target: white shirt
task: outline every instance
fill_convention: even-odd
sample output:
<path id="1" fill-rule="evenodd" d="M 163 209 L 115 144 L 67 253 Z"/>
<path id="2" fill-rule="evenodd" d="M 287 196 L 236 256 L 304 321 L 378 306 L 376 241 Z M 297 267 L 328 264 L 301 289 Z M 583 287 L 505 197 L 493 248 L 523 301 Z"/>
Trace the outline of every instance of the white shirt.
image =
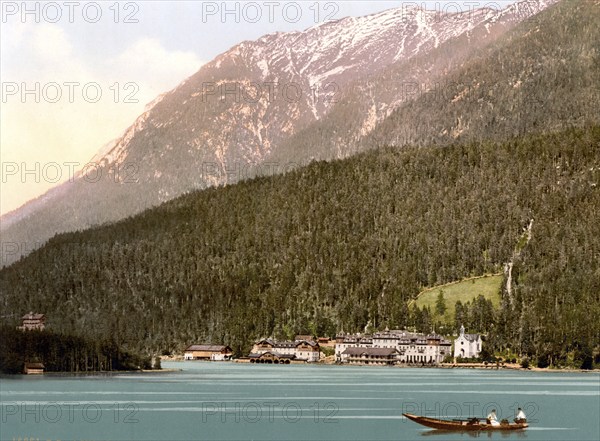
<path id="1" fill-rule="evenodd" d="M 495 412 L 492 412 L 486 417 L 490 420 L 491 424 L 491 425 L 495 426 L 500 425 L 500 424 L 497 419 Z"/>
<path id="2" fill-rule="evenodd" d="M 516 418 L 519 419 L 526 419 L 526 417 L 523 411 L 521 410 L 520 409 L 519 413 L 518 413 Z"/>

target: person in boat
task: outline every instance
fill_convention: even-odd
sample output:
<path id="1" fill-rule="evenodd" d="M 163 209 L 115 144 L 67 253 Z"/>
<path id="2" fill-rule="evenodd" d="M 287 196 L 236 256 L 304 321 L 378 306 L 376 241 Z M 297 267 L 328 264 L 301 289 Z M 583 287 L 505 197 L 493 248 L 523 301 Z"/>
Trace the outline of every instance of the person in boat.
<path id="1" fill-rule="evenodd" d="M 494 408 L 487 417 L 487 423 L 493 426 L 499 426 L 500 424 L 497 418 L 496 411 Z"/>
<path id="2" fill-rule="evenodd" d="M 514 420 L 514 422 L 518 424 L 521 423 L 526 423 L 527 421 L 526 416 L 522 409 L 520 408 L 518 408 L 517 412 L 518 412 L 516 417 Z"/>

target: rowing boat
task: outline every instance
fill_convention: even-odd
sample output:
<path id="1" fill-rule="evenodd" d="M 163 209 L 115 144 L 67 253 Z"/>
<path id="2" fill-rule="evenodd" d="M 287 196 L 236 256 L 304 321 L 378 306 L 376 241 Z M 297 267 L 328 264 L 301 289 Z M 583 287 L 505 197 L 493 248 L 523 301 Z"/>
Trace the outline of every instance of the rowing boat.
<path id="1" fill-rule="evenodd" d="M 444 420 L 415 415 L 404 413 L 403 415 L 407 418 L 415 422 L 424 426 L 439 430 L 460 431 L 501 431 L 522 430 L 528 427 L 528 423 L 502 423 L 499 425 L 488 424 L 485 420 L 481 421 L 477 418 L 473 418 L 468 420 Z"/>

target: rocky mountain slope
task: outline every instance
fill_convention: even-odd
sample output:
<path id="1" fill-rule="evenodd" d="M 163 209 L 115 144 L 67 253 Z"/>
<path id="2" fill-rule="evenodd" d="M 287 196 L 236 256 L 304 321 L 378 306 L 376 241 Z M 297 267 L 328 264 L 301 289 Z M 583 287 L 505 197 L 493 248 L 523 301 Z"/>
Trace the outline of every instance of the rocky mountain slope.
<path id="1" fill-rule="evenodd" d="M 325 117 L 285 141 L 276 153 L 277 159 L 298 158 L 310 151 L 317 158 L 339 158 L 367 149 L 384 145 L 431 144 L 444 145 L 463 140 L 505 139 L 525 133 L 553 131 L 600 121 L 600 80 L 599 57 L 600 33 L 596 24 L 600 17 L 600 1 L 575 2 L 565 1 L 553 6 L 490 41 L 485 41 L 486 29 L 475 29 L 471 35 L 461 35 L 428 52 L 389 67 L 377 75 L 355 83 Z"/>
<path id="2" fill-rule="evenodd" d="M 346 156 L 365 147 L 363 140 L 398 108 L 419 96 L 411 91 L 415 79 L 435 79 L 459 68 L 487 46 L 502 38 L 509 30 L 553 4 L 554 0 L 526 0 L 500 11 L 485 9 L 454 14 L 403 7 L 360 18 L 346 18 L 310 28 L 305 31 L 266 35 L 257 41 L 241 43 L 209 63 L 173 90 L 157 98 L 123 135 L 94 159 L 102 166 L 102 179 L 97 182 L 83 176 L 50 192 L 2 218 L 2 241 L 19 244 L 19 251 L 3 255 L 3 264 L 7 264 L 58 232 L 70 231 L 120 219 L 194 189 L 235 182 L 263 171 L 280 172 L 307 160 Z"/>

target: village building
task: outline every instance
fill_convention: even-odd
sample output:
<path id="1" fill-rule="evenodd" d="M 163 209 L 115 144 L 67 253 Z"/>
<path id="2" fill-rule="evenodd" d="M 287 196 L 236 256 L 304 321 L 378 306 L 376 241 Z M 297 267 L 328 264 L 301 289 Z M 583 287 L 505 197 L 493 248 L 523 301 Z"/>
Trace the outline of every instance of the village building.
<path id="1" fill-rule="evenodd" d="M 371 335 L 365 334 L 341 334 L 336 336 L 335 351 L 335 358 L 336 362 L 343 362 L 342 355 L 345 351 L 347 349 L 351 347 L 363 347 L 363 348 L 372 346 L 372 339 Z"/>
<path id="2" fill-rule="evenodd" d="M 226 361 L 231 359 L 233 353 L 231 348 L 229 346 L 205 344 L 195 344 L 197 345 L 192 345 L 185 349 L 184 354 L 184 360 L 199 360 L 222 361 Z"/>
<path id="3" fill-rule="evenodd" d="M 354 347 L 347 347 L 341 355 L 341 360 L 343 363 L 373 365 L 391 365 L 396 364 L 399 354 L 397 350 L 393 348 Z"/>
<path id="4" fill-rule="evenodd" d="M 44 314 L 30 312 L 22 317 L 22 326 L 18 327 L 18 329 L 26 331 L 33 330 L 45 330 L 45 320 L 46 318 Z"/>
<path id="5" fill-rule="evenodd" d="M 281 354 L 275 354 L 271 352 L 265 352 L 261 353 L 251 353 L 248 357 L 250 363 L 257 363 L 280 364 L 289 364 L 298 361 L 295 355 Z"/>
<path id="6" fill-rule="evenodd" d="M 436 334 L 428 335 L 408 332 L 403 330 L 388 330 L 368 336 L 354 335 L 348 335 L 343 338 L 337 338 L 335 353 L 337 362 L 350 362 L 348 357 L 343 355 L 357 352 L 355 351 L 345 352 L 352 348 L 394 349 L 396 351 L 393 356 L 395 358 L 393 364 L 436 364 L 441 363 L 446 356 L 451 354 L 451 342 Z"/>
<path id="7" fill-rule="evenodd" d="M 482 348 L 482 339 L 480 334 L 469 334 L 465 333 L 465 328 L 461 325 L 459 337 L 454 341 L 454 357 L 459 358 L 478 358 Z"/>
<path id="8" fill-rule="evenodd" d="M 427 335 L 418 333 L 413 333 L 401 330 L 386 331 L 373 335 L 373 347 L 392 348 L 396 348 L 399 353 L 398 362 L 409 364 L 437 364 L 442 362 L 446 356 L 451 354 L 451 342 L 436 334 L 431 334 Z"/>
<path id="9" fill-rule="evenodd" d="M 41 363 L 30 362 L 26 362 L 24 365 L 24 374 L 43 374 L 44 372 L 45 366 Z"/>
<path id="10" fill-rule="evenodd" d="M 257 341 L 254 345 L 249 358 L 255 360 L 259 359 L 262 354 L 268 353 L 279 358 L 284 357 L 289 360 L 293 360 L 309 362 L 315 362 L 319 361 L 320 355 L 320 347 L 318 343 L 312 340 L 279 341 L 269 338 Z"/>
<path id="11" fill-rule="evenodd" d="M 426 335 L 401 341 L 400 347 L 402 348 L 401 362 L 411 364 L 425 363 L 428 364 L 437 364 L 442 362 L 446 356 L 451 355 L 451 342 L 436 334 Z"/>
<path id="12" fill-rule="evenodd" d="M 335 341 L 328 337 L 319 337 L 317 340 L 320 346 L 331 346 L 331 347 L 335 346 Z"/>

